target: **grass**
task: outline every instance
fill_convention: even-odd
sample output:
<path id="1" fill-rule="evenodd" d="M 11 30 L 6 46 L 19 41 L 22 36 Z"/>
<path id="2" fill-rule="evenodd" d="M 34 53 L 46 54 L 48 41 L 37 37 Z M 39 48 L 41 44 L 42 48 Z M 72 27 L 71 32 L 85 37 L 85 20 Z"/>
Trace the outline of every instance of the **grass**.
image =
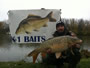
<path id="1" fill-rule="evenodd" d="M 86 58 L 82 59 L 81 60 L 80 62 L 77 66 L 77 68 L 90 68 L 90 58 L 88 59 L 84 59 Z"/>
<path id="2" fill-rule="evenodd" d="M 27 62 L 21 61 L 17 62 L 0 62 L 0 68 L 46 68 L 48 67 L 39 63 L 35 63 L 35 64 Z M 90 68 L 90 58 L 88 59 L 81 59 L 80 63 L 77 65 L 77 68 Z M 51 66 L 48 68 L 55 68 L 55 66 Z M 67 64 L 65 64 L 64 68 L 67 68 Z"/>

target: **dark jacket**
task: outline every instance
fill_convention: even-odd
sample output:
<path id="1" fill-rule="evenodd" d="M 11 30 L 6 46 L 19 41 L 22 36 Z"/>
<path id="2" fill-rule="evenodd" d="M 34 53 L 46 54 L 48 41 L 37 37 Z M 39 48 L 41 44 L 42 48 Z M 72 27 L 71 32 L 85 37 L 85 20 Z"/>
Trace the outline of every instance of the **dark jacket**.
<path id="1" fill-rule="evenodd" d="M 63 59 L 59 58 L 61 59 L 56 59 L 55 53 L 49 53 L 51 54 L 48 53 L 46 58 L 42 60 L 44 61 L 42 62 L 48 63 L 46 64 L 51 64 L 56 65 L 58 64 L 56 63 L 61 64 L 63 63 Z M 65 31 L 61 33 L 57 31 L 54 32 L 53 37 L 55 37 L 67 35 L 71 36 L 71 33 L 67 30 L 63 30 Z"/>
<path id="2" fill-rule="evenodd" d="M 55 37 L 67 35 L 71 36 L 71 33 L 68 31 L 61 32 L 55 31 L 53 35 Z"/>

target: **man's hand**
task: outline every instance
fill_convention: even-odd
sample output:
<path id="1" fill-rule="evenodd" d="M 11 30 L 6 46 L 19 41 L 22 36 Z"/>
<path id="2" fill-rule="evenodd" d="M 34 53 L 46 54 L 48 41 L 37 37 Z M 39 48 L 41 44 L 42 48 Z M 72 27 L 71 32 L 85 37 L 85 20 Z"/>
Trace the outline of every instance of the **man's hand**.
<path id="1" fill-rule="evenodd" d="M 78 44 L 76 44 L 76 48 L 80 48 L 80 45 Z"/>

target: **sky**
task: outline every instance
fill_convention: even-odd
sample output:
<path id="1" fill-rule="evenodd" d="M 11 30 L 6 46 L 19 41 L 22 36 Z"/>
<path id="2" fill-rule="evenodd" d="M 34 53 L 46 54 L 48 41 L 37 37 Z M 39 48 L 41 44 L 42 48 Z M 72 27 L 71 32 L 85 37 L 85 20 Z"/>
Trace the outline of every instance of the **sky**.
<path id="1" fill-rule="evenodd" d="M 8 19 L 8 15 L 7 15 L 9 10 L 22 10 L 23 8 L 23 10 L 38 9 L 44 8 L 47 9 L 62 9 L 62 16 L 61 14 L 62 18 L 70 18 L 81 19 L 82 18 L 83 19 L 90 20 L 90 4 L 89 0 L 0 0 L 0 21 L 7 20 Z"/>

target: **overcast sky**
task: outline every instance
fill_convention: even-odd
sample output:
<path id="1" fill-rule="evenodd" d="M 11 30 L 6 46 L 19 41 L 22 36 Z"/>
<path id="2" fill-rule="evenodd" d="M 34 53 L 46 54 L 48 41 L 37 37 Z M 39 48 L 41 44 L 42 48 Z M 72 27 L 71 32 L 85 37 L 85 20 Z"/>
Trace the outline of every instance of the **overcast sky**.
<path id="1" fill-rule="evenodd" d="M 15 10 L 26 9 L 24 10 L 29 9 L 38 9 L 42 8 L 51 9 L 62 9 L 62 18 L 73 18 L 80 19 L 81 18 L 90 20 L 90 4 L 89 0 L 0 0 L 0 21 L 8 19 L 7 12 L 10 10 Z"/>

